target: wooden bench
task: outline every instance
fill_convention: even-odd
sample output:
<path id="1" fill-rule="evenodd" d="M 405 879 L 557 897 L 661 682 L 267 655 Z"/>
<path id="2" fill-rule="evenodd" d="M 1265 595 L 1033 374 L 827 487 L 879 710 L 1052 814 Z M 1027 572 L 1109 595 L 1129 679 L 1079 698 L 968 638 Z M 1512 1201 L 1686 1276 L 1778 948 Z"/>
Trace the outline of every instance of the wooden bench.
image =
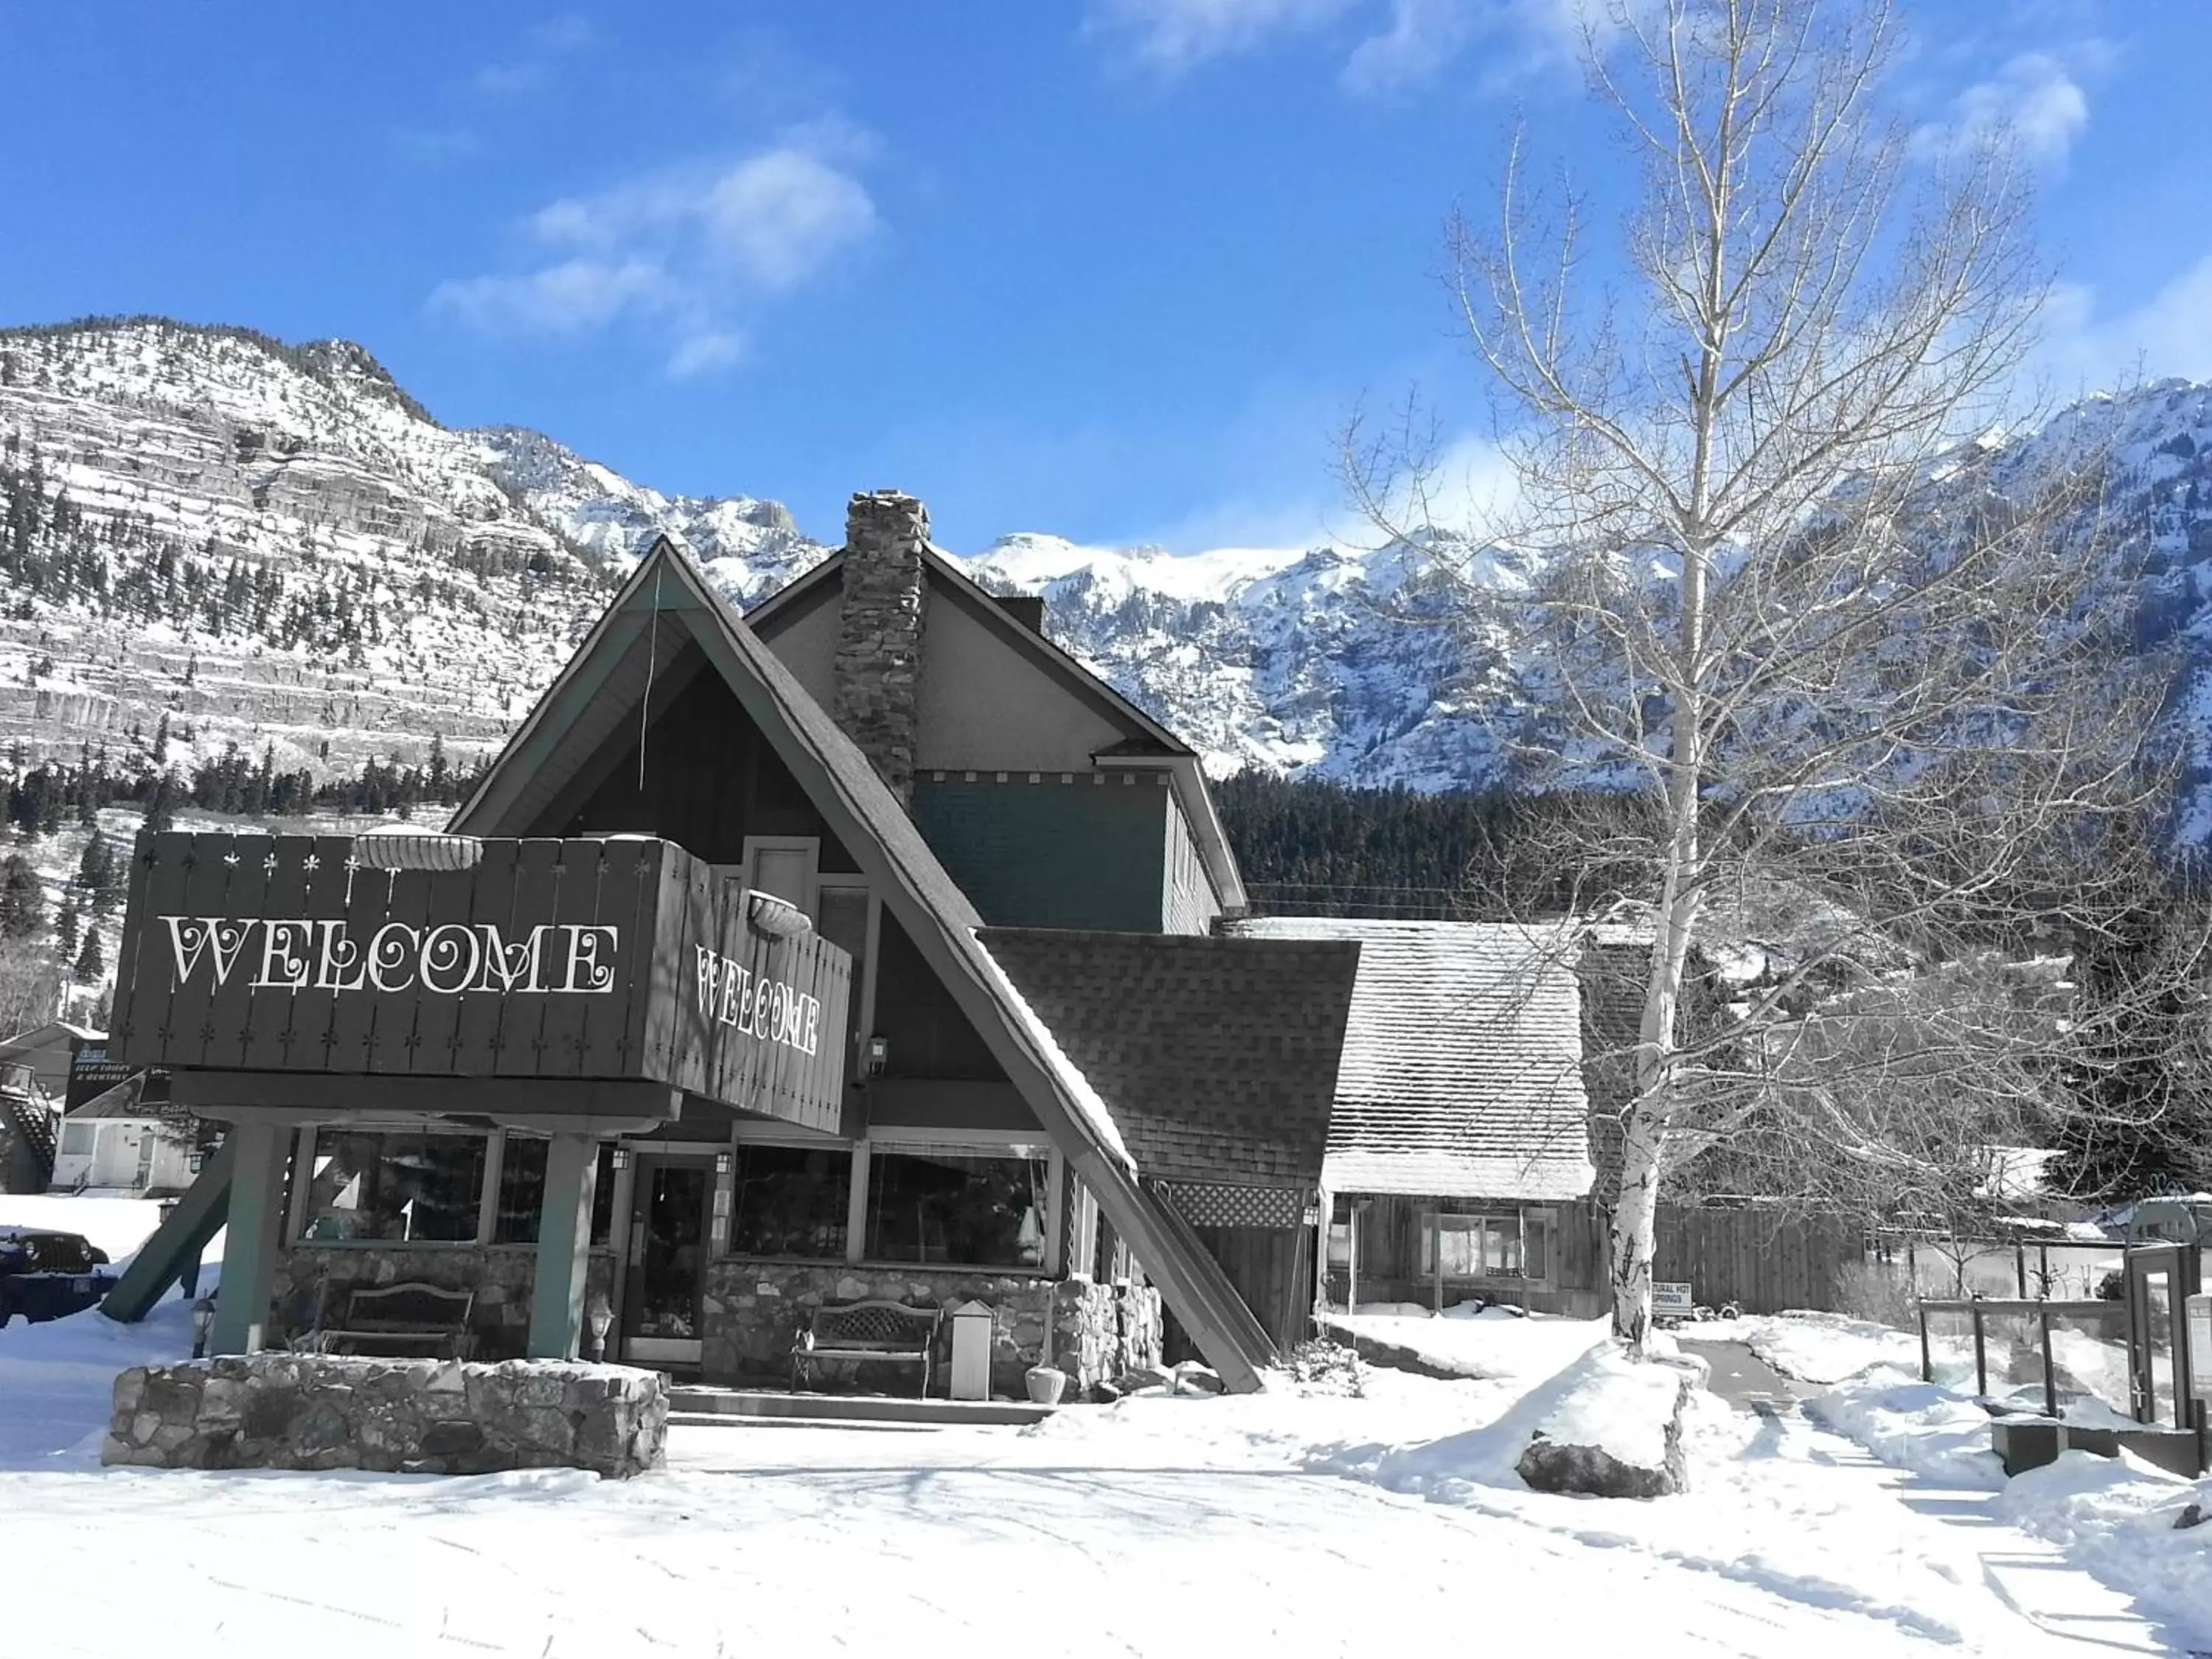
<path id="1" fill-rule="evenodd" d="M 474 1300 L 474 1291 L 410 1281 L 376 1287 L 357 1285 L 344 1287 L 343 1310 L 337 1321 L 326 1323 L 319 1307 L 313 1327 L 292 1343 L 296 1351 L 325 1353 L 373 1354 L 386 1357 L 434 1356 L 465 1360 L 471 1353 L 474 1340 L 469 1323 Z"/>
<path id="2" fill-rule="evenodd" d="M 918 1363 L 921 1372 L 921 1395 L 927 1398 L 932 1356 L 943 1316 L 940 1307 L 915 1307 L 885 1299 L 819 1306 L 794 1340 L 792 1355 L 792 1388 L 800 1389 L 805 1370 L 817 1359 Z"/>

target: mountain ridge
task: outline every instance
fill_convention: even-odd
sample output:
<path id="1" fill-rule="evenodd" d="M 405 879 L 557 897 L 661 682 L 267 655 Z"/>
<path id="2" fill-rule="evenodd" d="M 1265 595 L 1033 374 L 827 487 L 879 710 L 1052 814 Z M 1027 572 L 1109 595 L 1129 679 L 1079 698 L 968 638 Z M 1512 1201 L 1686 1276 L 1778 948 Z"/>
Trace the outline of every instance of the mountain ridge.
<path id="1" fill-rule="evenodd" d="M 247 328 L 120 317 L 0 331 L 0 456 L 15 518 L 0 547 L 0 734 L 46 748 L 130 740 L 165 711 L 191 731 L 197 752 L 230 740 L 319 771 L 342 770 L 375 753 L 418 760 L 434 734 L 464 752 L 497 744 L 597 614 L 613 580 L 662 533 L 691 553 L 720 592 L 749 607 L 830 553 L 772 499 L 665 494 L 523 426 L 443 427 L 360 344 L 336 339 L 292 345 Z M 1534 578 L 1522 555 L 1444 538 L 1371 548 L 1108 549 L 1027 531 L 954 558 L 988 588 L 1043 594 L 1052 636 L 1193 743 L 1218 775 L 1244 768 L 1425 790 L 1510 787 L 1556 731 L 1513 658 L 1509 629 L 1465 599 L 1455 572 L 1507 602 Z M 2094 443 L 2115 458 L 2107 506 L 2140 561 L 2141 641 L 2183 657 L 2174 706 L 2193 752 L 2212 750 L 2212 386 L 2164 381 L 2069 406 L 2028 434 L 1994 439 L 1960 462 L 1998 491 Z M 2191 787 L 2208 801 L 2191 833 L 2212 837 L 2212 767 L 2196 767 Z"/>

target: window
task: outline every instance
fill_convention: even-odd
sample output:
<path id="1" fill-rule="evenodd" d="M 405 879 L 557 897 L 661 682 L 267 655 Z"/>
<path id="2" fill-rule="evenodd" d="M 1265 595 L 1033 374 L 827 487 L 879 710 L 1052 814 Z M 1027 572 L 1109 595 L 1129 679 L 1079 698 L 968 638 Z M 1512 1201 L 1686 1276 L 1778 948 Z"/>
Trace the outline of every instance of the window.
<path id="1" fill-rule="evenodd" d="M 475 1242 L 486 1170 L 487 1137 L 473 1134 L 324 1131 L 317 1133 L 303 1237 L 311 1241 L 362 1240 L 458 1243 Z"/>
<path id="2" fill-rule="evenodd" d="M 1348 1219 L 1332 1221 L 1328 1231 L 1328 1265 L 1332 1267 L 1344 1267 L 1351 1265 L 1352 1222 Z"/>
<path id="3" fill-rule="evenodd" d="M 501 1244 L 533 1244 L 538 1241 L 549 1143 L 545 1139 L 510 1133 L 505 1141 L 500 1169 L 500 1189 L 492 1242 Z M 603 1144 L 599 1148 L 589 1243 L 604 1247 L 611 1242 L 614 1181 L 611 1144 Z"/>
<path id="4" fill-rule="evenodd" d="M 734 1253 L 840 1261 L 845 1259 L 853 1159 L 849 1149 L 740 1143 L 735 1149 L 732 1221 L 728 1249 Z"/>
<path id="5" fill-rule="evenodd" d="M 935 1149 L 895 1151 L 877 1147 L 870 1158 L 866 1255 L 872 1260 L 1012 1267 L 1042 1267 L 1044 1259 L 1048 1162 L 1043 1156 L 978 1155 Z"/>
<path id="6" fill-rule="evenodd" d="M 1542 1279 L 1547 1277 L 1547 1218 L 1532 1213 L 1519 1217 L 1426 1213 L 1423 1214 L 1419 1233 L 1419 1273 L 1425 1277 L 1436 1277 L 1440 1250 L 1443 1278 L 1468 1279 Z"/>
<path id="7" fill-rule="evenodd" d="M 90 1157 L 93 1153 L 98 1130 L 98 1125 L 89 1121 L 64 1124 L 58 1149 L 63 1155 Z"/>
<path id="8" fill-rule="evenodd" d="M 744 842 L 745 885 L 782 899 L 811 915 L 814 912 L 818 842 L 812 837 L 748 836 Z"/>

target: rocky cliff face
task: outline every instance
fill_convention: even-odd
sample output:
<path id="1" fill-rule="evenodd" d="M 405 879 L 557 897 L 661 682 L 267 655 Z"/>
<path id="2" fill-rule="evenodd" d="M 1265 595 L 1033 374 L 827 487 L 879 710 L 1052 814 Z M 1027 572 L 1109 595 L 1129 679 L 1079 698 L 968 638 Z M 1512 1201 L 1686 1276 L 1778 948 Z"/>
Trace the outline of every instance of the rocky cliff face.
<path id="1" fill-rule="evenodd" d="M 293 347 L 248 332 L 139 319 L 0 333 L 0 483 L 13 509 L 0 530 L 0 738 L 72 756 L 82 741 L 125 747 L 168 712 L 202 753 L 275 747 L 279 769 L 352 769 L 369 753 L 415 760 L 440 733 L 459 759 L 502 739 L 599 611 L 621 572 L 661 532 L 690 549 L 720 591 L 749 605 L 826 556 L 771 500 L 666 496 L 522 428 L 456 431 L 438 426 L 362 348 L 340 341 Z M 965 561 L 987 587 L 1043 594 L 1050 634 L 1199 746 L 1217 772 L 1249 765 L 1430 790 L 1514 782 L 1516 750 L 1556 742 L 1556 723 L 1505 634 L 1443 580 L 1449 564 L 1504 609 L 1534 574 L 1516 555 L 1439 542 L 1381 549 L 1224 550 L 1184 557 L 1023 534 Z M 2170 382 L 2070 408 L 2033 435 L 1986 444 L 1960 461 L 1960 489 L 2013 489 L 2052 459 L 2093 447 L 2112 457 L 2103 526 L 2139 579 L 2142 645 L 2179 653 L 2176 719 L 2197 752 L 2212 750 L 2212 386 Z M 2212 764 L 2191 782 L 2207 805 L 2185 828 L 2197 840 L 2212 835 Z"/>

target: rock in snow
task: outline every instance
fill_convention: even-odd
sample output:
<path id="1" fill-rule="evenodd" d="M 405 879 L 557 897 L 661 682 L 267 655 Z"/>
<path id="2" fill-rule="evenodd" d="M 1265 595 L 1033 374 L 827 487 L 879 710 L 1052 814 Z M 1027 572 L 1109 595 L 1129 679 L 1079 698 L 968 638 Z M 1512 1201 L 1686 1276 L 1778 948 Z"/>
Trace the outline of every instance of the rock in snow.
<path id="1" fill-rule="evenodd" d="M 1555 1400 L 1518 1460 L 1516 1471 L 1534 1491 L 1612 1498 L 1650 1498 L 1686 1491 L 1689 1477 L 1681 1444 L 1683 1406 L 1699 1379 L 1695 1362 L 1679 1364 L 1660 1359 L 1636 1363 L 1610 1344 L 1594 1350 L 1560 1378 Z"/>

